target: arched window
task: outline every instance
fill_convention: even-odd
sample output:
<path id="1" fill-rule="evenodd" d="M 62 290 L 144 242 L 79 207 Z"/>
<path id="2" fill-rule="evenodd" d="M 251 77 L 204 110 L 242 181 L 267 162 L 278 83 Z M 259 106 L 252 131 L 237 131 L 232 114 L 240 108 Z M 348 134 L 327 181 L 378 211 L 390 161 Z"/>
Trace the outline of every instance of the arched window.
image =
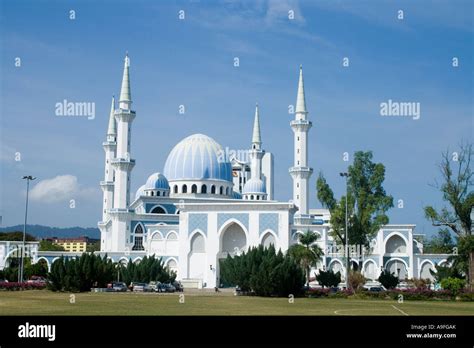
<path id="1" fill-rule="evenodd" d="M 144 250 L 143 243 L 143 237 L 140 237 L 136 236 L 134 242 L 134 246 L 133 244 L 132 250 L 137 250 L 141 251 Z"/>
<path id="2" fill-rule="evenodd" d="M 135 234 L 143 234 L 143 229 L 141 224 L 138 224 L 135 229 Z"/>
<path id="3" fill-rule="evenodd" d="M 229 189 L 227 186 L 225 193 L 226 191 L 226 195 L 229 195 Z"/>
<path id="4" fill-rule="evenodd" d="M 221 195 L 223 195 L 223 188 L 224 187 L 220 186 L 219 193 Z"/>
<path id="5" fill-rule="evenodd" d="M 197 185 L 195 184 L 192 185 L 191 193 L 197 193 Z"/>
<path id="6" fill-rule="evenodd" d="M 216 193 L 216 189 L 215 185 L 212 185 L 211 188 L 211 194 L 215 194 Z"/>
<path id="7" fill-rule="evenodd" d="M 154 192 L 152 190 L 151 192 L 151 196 L 154 196 Z"/>
<path id="8" fill-rule="evenodd" d="M 178 186 L 176 185 L 174 185 L 174 193 L 177 194 L 178 192 Z"/>
<path id="9" fill-rule="evenodd" d="M 154 208 L 153 208 L 151 212 L 153 214 L 166 214 L 166 212 L 162 207 L 158 206 Z"/>
<path id="10" fill-rule="evenodd" d="M 157 196 L 160 196 L 160 191 L 157 191 Z"/>
<path id="11" fill-rule="evenodd" d="M 182 187 L 182 193 L 187 193 L 187 185 L 184 184 Z"/>
<path id="12" fill-rule="evenodd" d="M 254 195 L 251 195 L 250 198 L 252 200 L 254 200 Z"/>
<path id="13" fill-rule="evenodd" d="M 206 194 L 207 192 L 207 187 L 204 183 L 201 187 L 201 193 Z"/>
<path id="14" fill-rule="evenodd" d="M 258 194 L 256 197 L 256 200 L 260 200 L 260 196 Z"/>

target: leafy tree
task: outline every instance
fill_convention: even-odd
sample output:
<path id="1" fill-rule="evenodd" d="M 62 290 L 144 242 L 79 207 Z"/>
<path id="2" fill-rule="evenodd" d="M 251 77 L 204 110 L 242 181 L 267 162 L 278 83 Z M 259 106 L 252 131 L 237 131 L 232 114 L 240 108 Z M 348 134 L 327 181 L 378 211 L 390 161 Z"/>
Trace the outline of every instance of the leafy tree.
<path id="1" fill-rule="evenodd" d="M 100 251 L 100 240 L 97 240 L 97 241 L 90 243 L 87 244 L 86 249 L 87 252 L 96 252 Z"/>
<path id="2" fill-rule="evenodd" d="M 331 270 L 326 271 L 320 270 L 318 275 L 317 273 L 316 278 L 316 279 L 320 285 L 324 288 L 325 287 L 337 287 L 341 281 L 341 275 L 339 271 L 335 273 Z"/>
<path id="3" fill-rule="evenodd" d="M 331 233 L 337 244 L 345 244 L 344 236 L 345 232 L 345 204 L 347 199 L 348 213 L 348 243 L 351 245 L 361 245 L 366 247 L 370 247 L 370 242 L 375 236 L 381 227 L 390 221 L 386 213 L 393 205 L 393 196 L 387 195 L 383 187 L 383 183 L 385 178 L 385 166 L 381 163 L 375 163 L 372 161 L 373 155 L 371 151 L 365 152 L 359 151 L 354 153 L 354 159 L 353 164 L 349 166 L 348 170 L 347 187 L 347 197 L 343 195 L 338 202 L 334 197 L 334 193 L 321 172 L 317 180 L 317 197 L 324 207 L 330 210 L 331 216 L 330 222 L 332 227 Z M 346 263 L 349 270 L 349 258 L 347 257 Z"/>
<path id="4" fill-rule="evenodd" d="M 324 254 L 323 250 L 316 244 L 319 235 L 314 233 L 308 230 L 303 234 L 299 234 L 299 242 L 302 244 L 295 244 L 290 247 L 288 251 L 289 255 L 293 257 L 301 266 L 305 270 L 306 274 L 307 284 L 309 284 L 310 278 L 310 270 L 312 266 L 316 266 L 318 262 Z"/>
<path id="5" fill-rule="evenodd" d="M 387 270 L 383 270 L 378 279 L 378 280 L 386 289 L 390 289 L 394 288 L 398 285 L 399 281 L 399 278 L 393 273 L 391 273 Z"/>
<path id="6" fill-rule="evenodd" d="M 40 241 L 39 248 L 40 251 L 65 251 L 65 250 L 61 245 L 55 244 L 51 241 L 46 239 L 44 239 Z"/>
<path id="7" fill-rule="evenodd" d="M 460 274 L 457 268 L 449 266 L 443 266 L 435 265 L 436 272 L 430 269 L 430 274 L 434 277 L 436 282 L 441 282 L 443 279 L 448 278 L 455 278 L 464 279 L 464 276 Z"/>
<path id="8" fill-rule="evenodd" d="M 439 230 L 437 236 L 432 237 L 428 242 L 424 244 L 423 249 L 423 253 L 427 254 L 431 253 L 436 254 L 445 254 L 453 252 L 454 248 L 456 244 L 454 242 L 448 229 L 444 228 Z"/>
<path id="9" fill-rule="evenodd" d="M 433 226 L 449 228 L 457 236 L 458 248 L 458 257 L 455 257 L 453 266 L 457 268 L 468 275 L 468 281 L 471 287 L 473 286 L 473 281 L 472 277 L 474 264 L 474 238 L 472 234 L 472 227 L 471 212 L 474 205 L 473 174 L 471 163 L 471 159 L 473 155 L 473 144 L 461 144 L 459 153 L 450 154 L 448 150 L 442 154 L 442 158 L 439 168 L 442 178 L 442 184 L 435 182 L 434 186 L 441 191 L 444 201 L 449 205 L 438 210 L 431 206 L 424 207 L 425 217 L 431 221 Z"/>
<path id="10" fill-rule="evenodd" d="M 466 281 L 464 279 L 454 278 L 446 278 L 441 281 L 441 286 L 443 289 L 451 291 L 453 295 L 457 295 L 466 285 Z"/>

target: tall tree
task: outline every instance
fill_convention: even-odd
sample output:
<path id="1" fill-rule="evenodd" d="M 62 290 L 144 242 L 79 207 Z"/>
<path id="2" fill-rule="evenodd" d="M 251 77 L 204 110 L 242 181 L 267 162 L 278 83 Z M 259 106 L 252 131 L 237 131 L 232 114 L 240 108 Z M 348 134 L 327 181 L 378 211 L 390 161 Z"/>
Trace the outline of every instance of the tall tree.
<path id="1" fill-rule="evenodd" d="M 338 202 L 334 197 L 334 193 L 321 172 L 317 180 L 317 197 L 324 207 L 330 210 L 331 216 L 330 222 L 332 227 L 331 233 L 337 244 L 344 244 L 345 224 L 345 204 L 347 199 L 348 213 L 348 241 L 350 245 L 361 245 L 369 248 L 371 241 L 377 233 L 380 227 L 388 223 L 389 219 L 386 213 L 393 205 L 393 197 L 386 194 L 383 185 L 385 177 L 385 166 L 381 163 L 375 163 L 372 161 L 373 155 L 371 151 L 365 152 L 359 151 L 354 153 L 354 159 L 353 164 L 349 166 L 348 171 L 349 176 L 347 179 L 347 196 L 344 194 Z"/>
<path id="2" fill-rule="evenodd" d="M 299 235 L 299 240 L 300 244 L 295 244 L 290 247 L 288 251 L 289 255 L 295 259 L 301 266 L 305 270 L 306 274 L 307 283 L 309 286 L 310 278 L 310 270 L 312 266 L 316 266 L 318 262 L 324 254 L 323 250 L 319 247 L 316 243 L 318 239 L 318 235 L 308 230 L 304 233 Z"/>
<path id="3" fill-rule="evenodd" d="M 472 224 L 471 213 L 474 205 L 473 176 L 471 161 L 473 154 L 473 145 L 469 143 L 460 145 L 460 150 L 457 152 L 450 153 L 449 149 L 443 154 L 441 162 L 438 166 L 442 177 L 442 183 L 435 182 L 433 186 L 441 191 L 443 199 L 447 205 L 438 210 L 431 206 L 424 207 L 425 216 L 431 221 L 433 226 L 449 228 L 452 232 L 456 234 L 458 242 L 458 257 L 454 258 L 455 266 L 459 266 L 467 275 L 471 289 L 474 285 L 473 283 L 474 263 L 474 238 L 472 234 Z"/>
<path id="4" fill-rule="evenodd" d="M 453 240 L 451 236 L 451 232 L 446 228 L 444 228 L 439 230 L 437 235 L 428 240 L 423 247 L 423 253 L 427 254 L 452 253 L 455 246 L 455 242 Z"/>

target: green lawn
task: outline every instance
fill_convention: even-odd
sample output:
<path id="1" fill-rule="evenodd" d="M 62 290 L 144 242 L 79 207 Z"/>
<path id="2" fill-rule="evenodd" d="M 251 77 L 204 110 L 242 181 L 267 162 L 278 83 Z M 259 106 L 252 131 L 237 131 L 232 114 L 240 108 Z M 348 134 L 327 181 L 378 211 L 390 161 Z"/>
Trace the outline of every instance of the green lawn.
<path id="1" fill-rule="evenodd" d="M 295 298 L 293 304 L 284 298 L 269 298 L 238 296 L 234 296 L 230 293 L 222 293 L 194 292 L 184 293 L 184 303 L 179 302 L 180 298 L 178 294 L 130 293 L 86 293 L 74 294 L 76 303 L 70 303 L 70 293 L 55 293 L 45 290 L 34 290 L 30 291 L 0 291 L 0 315 L 387 315 L 391 316 L 414 315 L 474 315 L 474 302 L 434 301 L 406 301 L 401 304 L 395 301 L 385 300 L 323 299 Z"/>

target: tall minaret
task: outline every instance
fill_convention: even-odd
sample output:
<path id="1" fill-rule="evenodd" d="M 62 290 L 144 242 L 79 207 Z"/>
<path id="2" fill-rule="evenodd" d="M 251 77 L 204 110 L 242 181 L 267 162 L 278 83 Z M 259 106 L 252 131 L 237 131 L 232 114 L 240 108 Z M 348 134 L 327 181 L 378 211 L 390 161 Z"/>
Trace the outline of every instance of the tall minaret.
<path id="1" fill-rule="evenodd" d="M 258 104 L 256 104 L 254 123 L 252 139 L 252 147 L 249 152 L 251 171 L 251 178 L 261 179 L 262 167 L 262 158 L 265 153 L 265 151 L 261 149 L 262 142 L 261 141 L 260 127 L 259 116 L 259 111 Z"/>
<path id="2" fill-rule="evenodd" d="M 135 160 L 131 159 L 130 153 L 131 137 L 131 125 L 136 115 L 131 109 L 131 98 L 129 72 L 130 61 L 127 53 L 125 58 L 123 76 L 119 104 L 119 109 L 115 111 L 115 118 L 117 122 L 117 148 L 116 157 L 113 161 L 115 172 L 114 209 L 123 210 L 128 209 L 130 198 L 130 174 L 135 164 Z"/>
<path id="3" fill-rule="evenodd" d="M 104 180 L 100 184 L 103 191 L 103 215 L 102 221 L 105 222 L 108 220 L 108 211 L 113 208 L 114 186 L 114 169 L 112 165 L 112 161 L 116 156 L 116 152 L 117 144 L 116 140 L 117 136 L 116 123 L 114 115 L 115 103 L 115 99 L 113 96 L 112 100 L 107 133 L 107 137 L 105 143 L 104 141 L 103 146 L 105 153 L 105 167 Z"/>
<path id="4" fill-rule="evenodd" d="M 307 120 L 307 115 L 308 113 L 306 108 L 302 66 L 300 66 L 300 70 L 295 116 L 295 120 L 291 121 L 290 124 L 294 133 L 294 166 L 289 169 L 289 171 L 293 179 L 293 201 L 299 209 L 298 214 L 304 215 L 308 214 L 309 190 L 309 179 L 313 171 L 313 169 L 307 166 L 308 154 L 308 132 L 312 125 L 311 121 Z"/>

